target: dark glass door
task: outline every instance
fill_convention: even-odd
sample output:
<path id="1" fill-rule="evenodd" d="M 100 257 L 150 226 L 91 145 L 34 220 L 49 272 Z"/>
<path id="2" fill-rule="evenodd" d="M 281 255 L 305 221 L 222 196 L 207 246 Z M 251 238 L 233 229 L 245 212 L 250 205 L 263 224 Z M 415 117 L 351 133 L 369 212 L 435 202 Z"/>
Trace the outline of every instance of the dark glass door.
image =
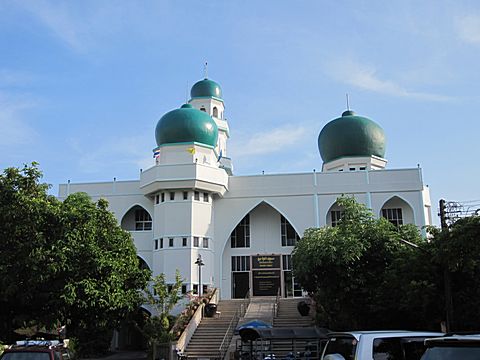
<path id="1" fill-rule="evenodd" d="M 249 272 L 234 272 L 232 273 L 233 277 L 233 298 L 245 298 L 249 289 Z"/>

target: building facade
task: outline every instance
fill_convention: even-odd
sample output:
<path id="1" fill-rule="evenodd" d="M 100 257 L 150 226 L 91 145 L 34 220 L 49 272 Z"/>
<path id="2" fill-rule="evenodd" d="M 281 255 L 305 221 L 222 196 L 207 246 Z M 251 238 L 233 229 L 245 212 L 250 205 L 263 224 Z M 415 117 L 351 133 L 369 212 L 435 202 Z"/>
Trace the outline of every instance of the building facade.
<path id="1" fill-rule="evenodd" d="M 63 199 L 73 192 L 87 192 L 93 199 L 106 198 L 123 229 L 131 233 L 140 259 L 156 274 L 165 273 L 168 280 L 173 283 L 177 268 L 185 281 L 182 291 L 202 292 L 208 287 L 220 288 L 221 298 L 243 298 L 247 293 L 251 296 L 272 296 L 278 293 L 285 297 L 301 296 L 302 292 L 292 275 L 291 252 L 305 230 L 310 227 L 335 226 L 343 210 L 337 206 L 336 199 L 343 194 L 351 195 L 371 209 L 375 215 L 385 217 L 394 224 L 414 224 L 421 228 L 431 223 L 431 206 L 428 188 L 423 184 L 421 168 L 401 169 L 386 169 L 384 131 L 378 124 L 349 110 L 327 124 L 319 134 L 318 145 L 323 164 L 321 172 L 291 173 L 270 175 L 234 176 L 232 160 L 228 155 L 229 125 L 224 116 L 225 108 L 220 84 L 205 78 L 192 87 L 189 102 L 163 116 L 158 122 L 155 132 L 154 166 L 141 172 L 138 180 L 94 183 L 62 184 L 59 189 L 59 198 Z"/>

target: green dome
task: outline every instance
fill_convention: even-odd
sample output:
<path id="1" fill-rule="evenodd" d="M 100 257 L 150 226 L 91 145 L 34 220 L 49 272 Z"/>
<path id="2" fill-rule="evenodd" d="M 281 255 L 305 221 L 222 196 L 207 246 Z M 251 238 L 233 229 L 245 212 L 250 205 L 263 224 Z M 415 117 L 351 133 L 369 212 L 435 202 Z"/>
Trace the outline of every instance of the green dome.
<path id="1" fill-rule="evenodd" d="M 202 80 L 195 83 L 191 89 L 191 98 L 208 97 L 213 97 L 217 98 L 222 99 L 222 91 L 220 85 L 216 82 L 212 80 L 206 78 Z"/>
<path id="2" fill-rule="evenodd" d="M 211 146 L 216 146 L 218 134 L 218 128 L 215 122 L 207 113 L 194 108 L 189 104 L 184 104 L 181 108 L 173 110 L 167 113 L 158 121 L 155 132 L 156 141 L 158 146 L 165 144 L 180 143 L 190 143 L 195 142 Z"/>
<path id="3" fill-rule="evenodd" d="M 342 116 L 329 122 L 321 131 L 318 138 L 318 146 L 322 160 L 326 163 L 339 158 L 345 157 L 376 156 L 383 158 L 385 154 L 386 140 L 383 129 L 376 123 L 368 118 L 356 115 L 353 111 L 348 110 L 342 113 Z"/>

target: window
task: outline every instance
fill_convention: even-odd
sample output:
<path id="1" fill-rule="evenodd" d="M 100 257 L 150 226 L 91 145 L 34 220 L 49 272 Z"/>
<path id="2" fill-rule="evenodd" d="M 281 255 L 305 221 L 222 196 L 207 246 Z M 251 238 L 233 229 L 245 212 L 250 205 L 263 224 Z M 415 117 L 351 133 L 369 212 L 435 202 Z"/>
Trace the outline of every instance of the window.
<path id="1" fill-rule="evenodd" d="M 250 256 L 232 256 L 231 261 L 232 259 L 232 271 L 250 271 Z"/>
<path id="2" fill-rule="evenodd" d="M 159 204 L 159 196 L 158 193 L 155 197 L 155 204 Z"/>
<path id="3" fill-rule="evenodd" d="M 171 201 L 175 200 L 175 192 L 170 192 L 170 199 Z"/>
<path id="4" fill-rule="evenodd" d="M 187 246 L 187 239 L 188 238 L 184 237 L 182 239 L 182 246 L 185 247 Z"/>
<path id="5" fill-rule="evenodd" d="M 209 194 L 205 192 L 203 194 L 203 201 L 205 202 L 209 202 Z"/>
<path id="6" fill-rule="evenodd" d="M 232 232 L 231 235 L 231 248 L 241 248 L 250 247 L 250 229 L 249 214 L 247 214 L 240 222 Z"/>
<path id="7" fill-rule="evenodd" d="M 159 248 L 163 248 L 163 238 L 158 239 L 160 240 L 159 243 L 160 247 L 159 245 Z"/>
<path id="8" fill-rule="evenodd" d="M 135 212 L 135 231 L 147 231 L 152 230 L 152 220 L 148 212 L 144 209 L 136 209 Z"/>
<path id="9" fill-rule="evenodd" d="M 366 170 L 366 167 L 360 167 L 359 170 L 363 170 L 362 171 Z"/>
<path id="10" fill-rule="evenodd" d="M 172 293 L 171 292 L 173 288 L 173 284 L 167 284 L 167 289 L 168 293 Z"/>
<path id="11" fill-rule="evenodd" d="M 203 248 L 208 248 L 209 246 L 209 239 L 206 237 L 204 237 L 203 240 L 203 245 L 202 243 Z"/>
<path id="12" fill-rule="evenodd" d="M 186 284 L 182 284 L 181 288 L 181 292 L 182 294 L 186 294 L 187 292 L 187 286 Z"/>
<path id="13" fill-rule="evenodd" d="M 353 167 L 350 167 L 349 169 L 350 171 L 354 171 L 357 169 Z"/>
<path id="14" fill-rule="evenodd" d="M 161 202 L 164 202 L 165 200 L 165 193 L 161 193 Z"/>
<path id="15" fill-rule="evenodd" d="M 382 216 L 392 223 L 392 224 L 396 226 L 403 225 L 403 220 L 402 209 L 400 208 L 393 208 L 389 209 L 382 209 Z"/>
<path id="16" fill-rule="evenodd" d="M 200 109 L 201 111 L 206 112 L 205 106 L 204 108 L 203 105 Z"/>
<path id="17" fill-rule="evenodd" d="M 198 191 L 194 191 L 194 200 L 199 201 L 200 199 L 200 193 Z"/>
<path id="18" fill-rule="evenodd" d="M 154 242 L 154 250 L 158 250 L 158 244 L 159 246 L 158 239 L 155 239 Z"/>
<path id="19" fill-rule="evenodd" d="M 174 245 L 174 238 L 169 238 L 169 247 L 173 247 Z"/>
<path id="20" fill-rule="evenodd" d="M 339 210 L 333 210 L 330 212 L 331 216 L 331 226 L 333 227 L 337 226 L 339 222 L 343 216 L 343 211 Z"/>
<path id="21" fill-rule="evenodd" d="M 282 255 L 282 269 L 285 270 L 292 270 L 292 266 L 291 255 Z"/>
<path id="22" fill-rule="evenodd" d="M 217 107 L 214 107 L 213 110 L 213 117 L 217 117 L 218 119 L 218 111 Z"/>
<path id="23" fill-rule="evenodd" d="M 281 236 L 282 246 L 295 246 L 296 242 L 300 239 L 298 235 L 293 227 L 284 216 L 281 216 Z"/>
<path id="24" fill-rule="evenodd" d="M 207 284 L 203 284 L 202 287 L 202 294 L 206 294 L 208 291 L 208 286 Z"/>
<path id="25" fill-rule="evenodd" d="M 194 294 L 198 294 L 198 284 L 193 284 L 193 292 Z"/>
<path id="26" fill-rule="evenodd" d="M 194 237 L 193 240 L 194 240 L 193 242 L 193 246 L 195 247 L 199 247 L 199 237 Z"/>
<path id="27" fill-rule="evenodd" d="M 188 191 L 183 191 L 183 200 L 188 200 Z"/>

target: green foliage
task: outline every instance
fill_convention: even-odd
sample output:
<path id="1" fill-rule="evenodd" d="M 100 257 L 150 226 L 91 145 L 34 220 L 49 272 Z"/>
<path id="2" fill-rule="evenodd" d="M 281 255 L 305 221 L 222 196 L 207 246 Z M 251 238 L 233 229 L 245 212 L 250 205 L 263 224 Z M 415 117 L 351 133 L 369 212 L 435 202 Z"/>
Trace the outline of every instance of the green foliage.
<path id="1" fill-rule="evenodd" d="M 150 317 L 146 318 L 144 324 L 139 328 L 146 338 L 149 346 L 159 343 L 168 342 L 174 338 L 174 334 L 170 331 L 174 323 L 169 317 L 171 311 L 181 298 L 180 293 L 183 281 L 178 270 L 176 270 L 175 283 L 169 286 L 163 273 L 155 277 L 152 282 L 151 289 L 147 288 L 144 292 L 144 299 L 143 303 L 150 305 L 153 313 Z"/>
<path id="2" fill-rule="evenodd" d="M 12 340 L 13 329 L 34 324 L 54 329 L 59 324 L 67 324 L 68 335 L 78 339 L 80 351 L 95 348 L 89 342 L 98 344 L 100 339 L 106 339 L 102 346 L 108 345 L 112 330 L 130 312 L 136 309 L 141 303 L 142 299 L 138 290 L 144 288 L 150 273 L 140 269 L 135 248 L 128 232 L 121 229 L 112 213 L 108 211 L 108 202 L 102 199 L 94 202 L 84 193 L 71 194 L 63 203 L 47 193 L 48 185 L 39 183 L 41 173 L 35 163 L 22 169 L 8 168 L 0 177 L 0 309 L 0 339 Z"/>
<path id="3" fill-rule="evenodd" d="M 320 325 L 335 329 L 363 329 L 404 327 L 408 319 L 408 307 L 398 305 L 409 302 L 405 289 L 409 287 L 422 288 L 425 284 L 414 282 L 408 271 L 408 264 L 418 256 L 418 250 L 401 241 L 406 240 L 413 244 L 424 243 L 417 229 L 411 226 L 401 226 L 397 228 L 382 218 L 376 219 L 366 207 L 349 197 L 341 197 L 336 201 L 343 210 L 342 219 L 336 227 L 327 227 L 316 229 L 308 229 L 293 251 L 293 261 L 294 275 L 304 289 L 310 293 L 316 301 Z"/>

